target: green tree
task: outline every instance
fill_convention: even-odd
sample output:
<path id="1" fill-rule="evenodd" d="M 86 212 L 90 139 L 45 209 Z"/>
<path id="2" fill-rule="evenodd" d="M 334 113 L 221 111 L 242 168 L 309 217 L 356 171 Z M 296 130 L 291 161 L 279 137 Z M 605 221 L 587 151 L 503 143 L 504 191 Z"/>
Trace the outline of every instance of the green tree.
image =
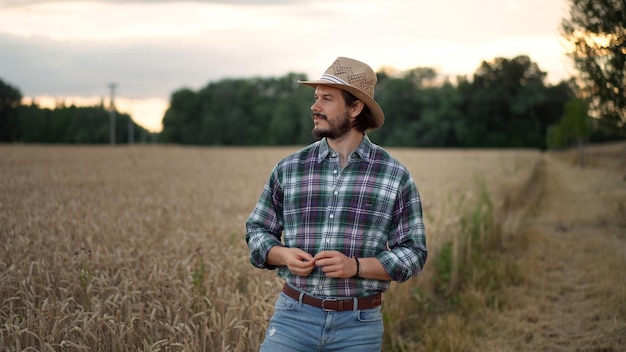
<path id="1" fill-rule="evenodd" d="M 433 68 L 419 67 L 403 72 L 385 70 L 377 73 L 378 80 L 375 96 L 387 117 L 384 127 L 370 132 L 373 141 L 385 146 L 428 147 L 528 147 L 545 148 L 547 127 L 560 119 L 565 101 L 571 98 L 571 92 L 566 83 L 551 87 L 544 85 L 545 73 L 525 55 L 512 59 L 498 58 L 491 62 L 484 62 L 471 80 L 460 76 L 456 85 L 438 75 Z M 296 83 L 297 80 L 307 80 L 305 75 L 290 73 L 282 77 L 274 78 L 229 79 L 211 82 L 197 92 L 187 89 L 174 92 L 163 120 L 162 141 L 172 143 L 212 145 L 289 145 L 307 144 L 312 141 L 310 113 L 313 91 Z"/>
<path id="2" fill-rule="evenodd" d="M 185 88 L 174 92 L 171 97 L 169 106 L 162 120 L 163 128 L 161 135 L 162 141 L 166 143 L 182 143 L 190 139 L 193 132 L 199 130 L 200 126 L 199 121 L 195 121 L 192 117 L 197 116 L 198 110 L 196 106 L 197 94 L 190 89 Z"/>
<path id="3" fill-rule="evenodd" d="M 460 105 L 462 101 L 462 97 L 458 89 L 446 80 L 443 85 L 430 87 L 423 89 L 419 96 L 422 108 L 417 132 L 419 136 L 416 141 L 415 146 L 426 147 L 454 147 L 458 146 L 458 140 L 455 131 L 455 124 L 462 119 L 462 113 L 460 109 Z"/>
<path id="4" fill-rule="evenodd" d="M 21 92 L 16 88 L 12 86 L 0 79 L 0 142 L 11 142 L 18 139 L 20 131 L 19 126 L 19 122 L 17 114 L 17 110 L 21 104 L 22 96 Z"/>
<path id="5" fill-rule="evenodd" d="M 626 134 L 626 0 L 570 0 L 570 17 L 563 20 L 561 28 L 563 36 L 571 46 L 570 54 L 576 67 L 580 74 L 579 81 L 583 98 L 589 101 L 590 115 L 598 119 L 603 125 Z"/>
<path id="6" fill-rule="evenodd" d="M 427 70 L 421 68 L 417 68 L 400 74 L 392 75 L 387 72 L 382 72 L 378 73 L 378 83 L 375 94 L 376 99 L 388 118 L 385 119 L 385 123 L 382 129 L 373 131 L 372 135 L 377 142 L 389 146 L 416 146 L 421 136 L 419 134 L 419 123 L 422 109 L 420 95 L 421 85 L 428 76 Z"/>
<path id="7" fill-rule="evenodd" d="M 558 129 L 557 138 L 552 139 L 549 143 L 551 147 L 562 147 L 575 142 L 579 144 L 579 142 L 587 138 L 590 132 L 589 122 L 588 124 L 587 105 L 583 100 L 575 97 L 566 103 L 563 115 L 557 125 L 556 125 Z"/>
<path id="8" fill-rule="evenodd" d="M 281 93 L 275 95 L 264 108 L 268 110 L 271 117 L 266 129 L 265 128 L 267 137 L 261 137 L 263 144 L 280 145 L 288 145 L 307 144 L 312 140 L 311 133 L 312 126 L 311 117 L 311 112 L 309 108 L 313 103 L 313 96 L 314 92 L 311 88 L 303 86 L 297 83 L 297 80 L 306 80 L 306 77 L 299 74 L 291 73 L 278 79 L 273 83 L 276 87 L 276 91 Z"/>
<path id="9" fill-rule="evenodd" d="M 574 144 L 578 147 L 579 161 L 580 165 L 584 167 L 584 160 L 583 143 L 588 137 L 590 133 L 589 121 L 587 112 L 588 108 L 586 103 L 582 99 L 574 98 L 567 102 L 562 117 L 558 123 L 550 128 L 547 137 L 547 142 L 549 147 L 554 148 L 564 147 Z"/>
<path id="10" fill-rule="evenodd" d="M 26 143 L 49 143 L 78 144 L 105 144 L 110 142 L 109 138 L 109 111 L 102 106 L 90 106 L 82 107 L 62 105 L 54 109 L 41 108 L 35 104 L 21 106 L 18 110 L 20 134 L 14 141 Z M 116 116 L 116 143 L 120 144 L 128 141 L 128 129 L 129 119 L 133 124 L 133 140 L 138 142 L 150 134 L 140 126 L 133 122 L 131 117 L 127 114 L 118 112 Z"/>
<path id="11" fill-rule="evenodd" d="M 561 105 L 565 102 L 551 101 L 548 87 L 543 83 L 546 75 L 528 56 L 521 55 L 512 59 L 502 58 L 497 58 L 491 62 L 484 61 L 473 76 L 473 81 L 463 80 L 459 81 L 459 89 L 463 97 L 461 107 L 463 114 L 462 120 L 457 120 L 455 126 L 455 132 L 461 146 L 468 147 L 536 147 L 540 148 L 545 146 L 544 132 L 550 121 L 545 121 L 548 117 L 543 114 L 548 106 L 554 104 Z M 552 118 L 556 120 L 558 116 Z"/>
<path id="12" fill-rule="evenodd" d="M 217 145 L 301 144 L 310 142 L 310 111 L 306 109 L 312 102 L 313 93 L 310 88 L 302 87 L 295 81 L 307 79 L 305 75 L 290 73 L 283 77 L 275 78 L 227 79 L 208 84 L 197 92 L 187 89 L 177 91 L 172 95 L 169 108 L 164 116 L 162 138 L 166 142 L 188 144 Z"/>

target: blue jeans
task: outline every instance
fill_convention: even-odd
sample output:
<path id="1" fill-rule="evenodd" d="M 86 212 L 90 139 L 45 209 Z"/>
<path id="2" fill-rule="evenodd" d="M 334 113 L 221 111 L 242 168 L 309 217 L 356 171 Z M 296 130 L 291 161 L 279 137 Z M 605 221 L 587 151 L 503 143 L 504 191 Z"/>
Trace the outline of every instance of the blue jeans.
<path id="1" fill-rule="evenodd" d="M 328 312 L 322 309 L 311 306 L 289 297 L 281 292 L 275 303 L 274 312 L 266 332 L 264 341 L 261 346 L 260 352 L 279 352 L 306 351 L 317 352 L 340 351 L 345 352 L 380 351 L 382 347 L 383 331 L 383 320 L 380 306 L 372 309 L 337 312 L 332 311 Z"/>

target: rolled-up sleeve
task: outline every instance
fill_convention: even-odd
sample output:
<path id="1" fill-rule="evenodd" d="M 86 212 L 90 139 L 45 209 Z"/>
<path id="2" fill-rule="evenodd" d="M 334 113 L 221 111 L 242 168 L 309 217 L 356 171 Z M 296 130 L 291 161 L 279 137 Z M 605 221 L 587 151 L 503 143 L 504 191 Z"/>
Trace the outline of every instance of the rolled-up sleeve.
<path id="1" fill-rule="evenodd" d="M 394 216 L 392 233 L 390 234 L 388 244 L 390 250 L 379 253 L 377 257 L 387 272 L 395 281 L 403 282 L 419 274 L 422 270 L 425 264 L 427 256 L 426 237 L 425 229 L 423 218 L 421 201 L 419 193 L 412 177 L 409 177 L 400 188 L 394 209 Z"/>
<path id="2" fill-rule="evenodd" d="M 268 265 L 266 263 L 268 253 L 271 248 L 278 245 L 282 245 L 281 239 L 284 225 L 283 220 L 283 193 L 278 180 L 276 169 L 275 168 L 263 189 L 262 193 L 255 207 L 246 222 L 246 241 L 248 245 L 250 253 L 250 263 L 257 268 L 272 269 L 277 267 Z"/>

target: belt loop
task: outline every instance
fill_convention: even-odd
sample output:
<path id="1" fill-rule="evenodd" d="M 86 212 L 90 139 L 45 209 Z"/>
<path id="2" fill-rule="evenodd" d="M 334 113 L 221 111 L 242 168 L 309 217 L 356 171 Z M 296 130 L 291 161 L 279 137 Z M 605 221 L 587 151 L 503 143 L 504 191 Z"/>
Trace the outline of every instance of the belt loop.
<path id="1" fill-rule="evenodd" d="M 355 312 L 359 310 L 358 303 L 358 299 L 357 297 L 353 297 L 353 311 Z"/>
<path id="2" fill-rule="evenodd" d="M 301 307 L 303 304 L 303 298 L 305 293 L 303 292 L 305 291 L 299 291 L 299 296 L 298 301 Z"/>

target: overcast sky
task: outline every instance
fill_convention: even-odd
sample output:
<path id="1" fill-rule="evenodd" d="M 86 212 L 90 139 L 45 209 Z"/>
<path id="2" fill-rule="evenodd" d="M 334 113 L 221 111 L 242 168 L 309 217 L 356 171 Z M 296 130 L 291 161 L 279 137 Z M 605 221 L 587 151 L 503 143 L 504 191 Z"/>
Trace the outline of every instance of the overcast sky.
<path id="1" fill-rule="evenodd" d="M 572 70 L 559 34 L 560 21 L 569 13 L 568 0 L 313 0 L 236 0 L 232 1 L 114 0 L 54 0 L 0 0 L 0 79 L 16 87 L 28 98 L 34 97 L 41 104 L 50 104 L 56 100 L 79 104 L 94 104 L 103 99 L 108 103 L 109 83 L 116 83 L 116 102 L 120 110 L 130 113 L 137 122 L 153 131 L 159 131 L 162 117 L 172 93 L 184 87 L 197 89 L 222 78 L 276 77 L 292 72 L 305 73 L 311 78 L 318 78 L 337 56 L 353 57 L 369 64 L 375 70 L 386 67 L 404 70 L 421 66 L 432 67 L 447 75 L 472 75 L 482 61 L 500 57 L 512 58 L 518 55 L 527 55 L 548 73 L 548 81 L 554 83 L 571 76 Z"/>

